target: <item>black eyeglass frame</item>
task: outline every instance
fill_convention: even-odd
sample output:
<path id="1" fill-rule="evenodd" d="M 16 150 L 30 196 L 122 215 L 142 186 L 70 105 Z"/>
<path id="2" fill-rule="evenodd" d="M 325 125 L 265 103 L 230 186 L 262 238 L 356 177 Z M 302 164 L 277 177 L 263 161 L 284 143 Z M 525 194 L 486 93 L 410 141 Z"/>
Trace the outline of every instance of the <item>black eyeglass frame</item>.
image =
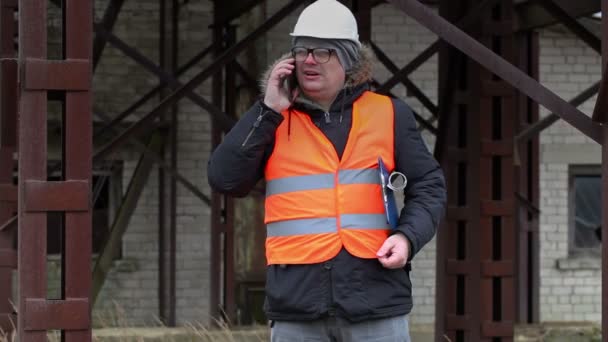
<path id="1" fill-rule="evenodd" d="M 298 46 L 291 48 L 291 54 L 293 58 L 297 61 L 301 62 L 306 60 L 311 53 L 316 63 L 323 64 L 328 63 L 331 58 L 332 54 L 336 53 L 335 52 L 335 49 L 325 48 L 309 48 Z M 327 56 L 327 60 L 319 60 L 317 54 L 316 56 L 315 51 L 319 51 L 320 50 L 329 52 Z M 306 49 L 306 54 L 304 58 L 299 58 L 298 59 L 296 50 L 300 50 L 300 52 L 302 52 Z"/>

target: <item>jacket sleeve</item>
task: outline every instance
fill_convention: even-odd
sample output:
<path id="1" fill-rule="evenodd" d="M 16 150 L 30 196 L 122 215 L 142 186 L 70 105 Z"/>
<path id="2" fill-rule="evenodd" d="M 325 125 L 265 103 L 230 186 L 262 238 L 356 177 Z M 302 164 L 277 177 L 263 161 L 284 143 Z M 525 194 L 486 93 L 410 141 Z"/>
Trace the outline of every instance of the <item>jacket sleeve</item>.
<path id="1" fill-rule="evenodd" d="M 273 149 L 276 129 L 283 120 L 283 116 L 267 107 L 261 101 L 257 101 L 242 117 L 226 135 L 223 140 L 213 152 L 208 163 L 208 182 L 214 191 L 237 197 L 246 196 L 263 176 L 265 164 Z"/>
<path id="2" fill-rule="evenodd" d="M 405 174 L 407 178 L 407 185 L 404 191 L 404 206 L 400 214 L 397 230 L 405 235 L 410 242 L 411 248 L 409 260 L 427 243 L 433 238 L 444 214 L 447 199 L 444 176 L 439 165 L 425 145 L 417 128 L 412 111 L 407 104 L 397 99 L 392 99 L 395 113 L 395 156 L 396 170 Z"/>

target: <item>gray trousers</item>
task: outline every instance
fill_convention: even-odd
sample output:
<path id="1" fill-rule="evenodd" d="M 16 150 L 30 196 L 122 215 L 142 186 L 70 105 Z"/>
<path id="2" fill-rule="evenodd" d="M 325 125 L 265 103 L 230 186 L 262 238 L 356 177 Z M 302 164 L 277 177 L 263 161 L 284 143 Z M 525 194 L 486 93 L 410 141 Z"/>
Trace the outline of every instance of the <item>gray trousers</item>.
<path id="1" fill-rule="evenodd" d="M 274 321 L 271 330 L 271 342 L 411 342 L 407 315 L 388 318 L 354 323 L 343 319 L 334 317 L 313 321 L 293 322 L 295 321 Z"/>

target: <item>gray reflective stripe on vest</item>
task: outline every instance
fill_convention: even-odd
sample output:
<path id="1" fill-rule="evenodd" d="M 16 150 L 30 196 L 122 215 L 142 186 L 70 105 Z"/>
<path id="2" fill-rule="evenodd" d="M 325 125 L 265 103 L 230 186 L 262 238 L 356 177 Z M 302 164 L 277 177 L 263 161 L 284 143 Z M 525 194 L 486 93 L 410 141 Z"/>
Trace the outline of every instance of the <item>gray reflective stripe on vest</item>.
<path id="1" fill-rule="evenodd" d="M 295 176 L 276 179 L 268 181 L 266 187 L 266 196 L 299 191 L 326 189 L 330 189 L 334 187 L 334 174 L 316 174 L 318 175 Z M 349 169 L 347 170 L 340 170 L 338 175 L 340 184 L 380 184 L 379 177 L 377 169 Z"/>
<path id="2" fill-rule="evenodd" d="M 342 214 L 341 217 L 341 227 L 344 229 L 391 229 L 387 222 L 386 215 L 384 214 Z"/>
<path id="3" fill-rule="evenodd" d="M 300 219 L 275 222 L 267 224 L 267 237 L 275 237 L 314 234 L 331 233 L 337 233 L 337 222 L 335 218 L 316 218 L 314 219 Z M 390 229 L 384 214 L 343 214 L 341 217 L 341 224 L 343 229 Z"/>
<path id="4" fill-rule="evenodd" d="M 291 236 L 296 235 L 331 233 L 337 233 L 337 222 L 335 218 L 315 218 L 313 219 L 301 219 L 281 221 L 267 224 L 267 237 Z"/>
<path id="5" fill-rule="evenodd" d="M 317 174 L 315 175 L 298 176 L 275 179 L 267 182 L 266 189 L 266 196 L 269 196 L 277 194 L 299 191 L 324 189 L 333 188 L 334 186 L 334 174 Z"/>
<path id="6" fill-rule="evenodd" d="M 339 171 L 339 184 L 380 184 L 379 173 L 378 169 L 350 169 Z"/>

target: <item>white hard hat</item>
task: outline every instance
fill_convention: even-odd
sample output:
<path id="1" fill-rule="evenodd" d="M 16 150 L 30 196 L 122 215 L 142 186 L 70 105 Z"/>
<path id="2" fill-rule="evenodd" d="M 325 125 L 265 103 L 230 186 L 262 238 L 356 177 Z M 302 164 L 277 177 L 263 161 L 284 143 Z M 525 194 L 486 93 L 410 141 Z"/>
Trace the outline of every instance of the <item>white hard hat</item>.
<path id="1" fill-rule="evenodd" d="M 335 0 L 317 0 L 302 11 L 290 36 L 303 36 L 327 39 L 346 39 L 352 41 L 360 47 L 360 45 L 356 20 L 352 13 L 346 6 Z"/>

